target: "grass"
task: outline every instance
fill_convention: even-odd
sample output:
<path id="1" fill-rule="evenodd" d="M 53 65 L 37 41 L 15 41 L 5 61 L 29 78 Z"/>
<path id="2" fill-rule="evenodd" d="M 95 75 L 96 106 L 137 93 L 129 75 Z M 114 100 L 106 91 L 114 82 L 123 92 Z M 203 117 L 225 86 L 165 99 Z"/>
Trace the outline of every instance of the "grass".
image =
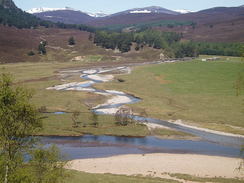
<path id="1" fill-rule="evenodd" d="M 155 178 L 148 177 L 132 176 L 117 175 L 107 174 L 93 174 L 81 172 L 73 171 L 69 171 L 70 173 L 70 178 L 64 183 L 180 183 L 177 181 L 167 179 Z"/>
<path id="2" fill-rule="evenodd" d="M 234 85 L 239 73 L 243 71 L 243 65 L 238 58 L 231 58 L 223 57 L 225 60 L 214 62 L 204 62 L 194 61 L 190 62 L 145 66 L 138 67 L 133 71 L 131 75 L 119 75 L 118 78 L 125 80 L 125 82 L 119 82 L 115 81 L 98 85 L 100 88 L 113 89 L 134 94 L 144 100 L 132 106 L 136 112 L 145 111 L 148 116 L 167 120 L 172 119 L 182 119 L 199 126 L 229 132 L 243 134 L 243 118 L 243 105 L 244 95 L 242 91 L 237 97 Z M 44 130 L 40 133 L 43 135 L 80 135 L 86 133 L 100 135 L 104 134 L 109 135 L 140 136 L 144 136 L 150 134 L 146 127 L 141 125 L 135 125 L 122 127 L 114 125 L 114 117 L 99 116 L 98 120 L 99 126 L 96 128 L 92 126 L 91 114 L 88 107 L 85 103 L 91 103 L 93 107 L 106 101 L 105 97 L 85 92 L 69 91 L 62 91 L 46 90 L 46 88 L 54 85 L 81 80 L 77 75 L 66 79 L 68 81 L 62 82 L 59 78 L 55 77 L 58 70 L 66 68 L 78 68 L 85 65 L 88 62 L 78 61 L 79 62 L 51 63 L 29 63 L 7 64 L 1 66 L 4 72 L 10 72 L 16 78 L 16 82 L 28 88 L 33 90 L 35 94 L 32 101 L 37 107 L 45 106 L 49 112 L 63 111 L 70 112 L 78 111 L 82 112 L 80 116 L 81 123 L 78 128 L 72 128 L 71 113 L 60 115 L 48 114 L 44 120 Z M 152 134 L 163 136 L 186 136 L 176 131 L 156 130 Z M 98 55 L 93 57 L 98 60 Z"/>
<path id="3" fill-rule="evenodd" d="M 182 179 L 188 181 L 204 182 L 221 183 L 243 183 L 243 180 L 239 179 L 225 178 L 220 177 L 208 178 L 197 177 L 195 176 L 184 174 L 170 174 L 171 177 L 176 177 L 174 178 Z"/>
<path id="4" fill-rule="evenodd" d="M 57 115 L 51 113 L 42 115 L 43 119 L 43 130 L 37 134 L 40 135 L 81 135 L 85 134 L 104 135 L 133 136 L 145 136 L 149 134 L 149 132 L 146 126 L 137 124 L 138 125 L 119 126 L 115 125 L 114 117 L 110 116 L 98 116 L 98 127 L 94 127 L 89 107 L 84 104 L 88 102 L 93 106 L 103 103 L 106 99 L 105 97 L 87 92 L 67 91 L 46 90 L 46 88 L 54 85 L 76 81 L 81 81 L 80 77 L 74 77 L 68 78 L 66 82 L 60 81 L 60 78 L 52 77 L 55 76 L 55 72 L 63 68 L 72 67 L 79 67 L 85 64 L 81 62 L 77 62 L 73 63 L 69 62 L 66 63 L 23 63 L 2 65 L 5 69 L 2 71 L 11 73 L 16 80 L 15 81 L 20 85 L 32 90 L 34 94 L 31 102 L 38 108 L 45 106 L 48 112 L 52 112 L 61 111 L 68 112 L 67 114 Z M 77 128 L 72 127 L 72 112 L 79 111 L 81 113 L 78 119 L 79 123 Z"/>
<path id="5" fill-rule="evenodd" d="M 93 125 L 93 123 L 91 119 L 91 114 L 89 113 L 81 113 L 81 114 L 78 120 L 78 127 L 74 128 L 72 124 L 73 124 L 71 114 L 64 114 L 58 115 L 52 114 L 46 115 L 47 118 L 43 120 L 44 129 L 38 134 L 41 135 L 61 135 L 68 136 L 70 135 L 77 136 L 85 134 L 102 135 L 106 135 L 127 136 L 145 136 L 149 135 L 147 128 L 143 125 L 138 124 L 136 125 L 133 124 L 125 126 L 119 126 L 115 125 L 114 120 L 114 118 L 110 116 L 98 116 L 98 125 L 97 127 Z"/>
<path id="6" fill-rule="evenodd" d="M 120 83 L 115 80 L 109 83 L 100 84 L 99 88 L 113 89 L 126 92 L 131 93 L 143 99 L 143 101 L 139 103 L 131 105 L 135 110 L 146 110 L 147 115 L 153 117 L 168 120 L 174 120 L 181 119 L 202 127 L 210 128 L 216 130 L 235 133 L 244 134 L 243 126 L 244 128 L 244 117 L 243 113 L 244 109 L 243 103 L 244 99 L 244 87 L 242 86 L 239 96 L 236 96 L 236 90 L 234 87 L 239 75 L 244 75 L 244 63 L 240 61 L 240 58 L 230 58 L 228 59 L 224 57 L 222 60 L 213 62 L 202 62 L 195 60 L 195 61 L 180 63 L 175 63 L 138 67 L 130 75 L 118 76 L 126 82 Z M 231 127 L 236 126 L 241 128 Z"/>
<path id="7" fill-rule="evenodd" d="M 189 139 L 194 137 L 193 135 L 186 133 L 174 130 L 169 129 L 155 128 L 156 129 L 152 129 L 151 132 L 152 135 L 161 137 L 166 138 L 172 138 L 185 139 L 185 138 Z"/>
<path id="8" fill-rule="evenodd" d="M 243 180 L 235 178 L 224 178 L 220 177 L 206 178 L 200 177 L 184 174 L 169 174 L 170 177 L 177 179 L 177 180 L 166 179 L 162 178 L 158 178 L 138 176 L 127 176 L 123 175 L 103 174 L 94 174 L 82 172 L 74 171 L 70 171 L 70 170 L 66 172 L 68 172 L 69 176 L 66 180 L 65 183 L 95 183 L 97 182 L 102 183 L 175 183 L 192 181 L 193 182 L 201 182 L 222 183 L 243 183 Z"/>
<path id="9" fill-rule="evenodd" d="M 78 62 L 72 63 L 69 62 L 65 63 L 27 63 L 9 64 L 3 65 L 5 72 L 10 72 L 20 84 L 34 91 L 34 95 L 32 101 L 38 108 L 45 106 L 48 112 L 52 112 L 61 111 L 68 112 L 67 114 L 57 115 L 51 113 L 43 115 L 43 130 L 37 134 L 42 135 L 81 135 L 85 134 L 104 135 L 133 136 L 145 136 L 151 134 L 145 125 L 140 125 L 116 126 L 115 123 L 114 117 L 110 116 L 98 116 L 98 122 L 99 124 L 97 128 L 92 125 L 91 113 L 88 106 L 84 104 L 88 102 L 95 106 L 104 102 L 106 98 L 102 96 L 84 92 L 70 91 L 64 91 L 46 90 L 46 88 L 54 85 L 81 80 L 78 76 L 69 77 L 66 82 L 60 81 L 60 78 L 53 77 L 58 70 L 68 67 L 79 67 L 83 65 L 83 62 Z M 72 128 L 72 112 L 78 111 L 82 112 L 79 117 L 80 122 L 77 128 Z M 171 135 L 178 135 L 178 132 L 172 131 Z"/>

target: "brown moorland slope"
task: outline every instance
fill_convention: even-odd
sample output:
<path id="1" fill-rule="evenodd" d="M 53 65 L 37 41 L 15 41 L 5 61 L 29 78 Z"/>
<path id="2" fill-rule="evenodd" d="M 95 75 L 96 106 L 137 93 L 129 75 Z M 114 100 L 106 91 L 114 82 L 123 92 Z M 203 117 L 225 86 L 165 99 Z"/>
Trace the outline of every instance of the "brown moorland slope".
<path id="1" fill-rule="evenodd" d="M 90 33 L 88 32 L 71 29 L 44 28 L 32 29 L 18 29 L 14 27 L 9 27 L 0 25 L 0 63 L 30 62 L 51 62 L 55 61 L 62 62 L 70 61 L 73 59 L 76 61 L 121 61 L 125 62 L 133 60 L 134 61 L 148 61 L 158 59 L 160 54 L 163 51 L 146 47 L 143 50 L 136 52 L 132 45 L 132 50 L 128 53 L 121 53 L 111 50 L 107 50 L 97 46 L 93 44 L 93 42 L 88 40 Z M 48 42 L 47 49 L 47 54 L 42 56 L 38 54 L 38 46 L 41 40 L 45 40 Z M 68 46 L 68 40 L 72 35 L 75 39 L 76 45 L 72 46 Z M 31 50 L 35 52 L 35 56 L 28 56 L 28 54 Z"/>
<path id="2" fill-rule="evenodd" d="M 239 42 L 244 43 L 244 19 L 240 18 L 233 20 L 224 22 L 220 22 L 212 24 L 200 24 L 194 28 L 190 26 L 175 27 L 171 28 L 165 27 L 154 27 L 154 29 L 166 32 L 172 32 L 182 33 L 184 39 L 189 40 L 204 42 Z"/>
<path id="3" fill-rule="evenodd" d="M 49 29 L 42 28 L 38 29 L 18 29 L 14 27 L 9 27 L 0 25 L 0 62 L 3 63 L 15 62 L 34 61 L 38 61 L 42 58 L 37 54 L 38 52 L 37 48 L 41 40 L 47 40 L 49 46 L 54 46 L 58 47 L 63 48 L 67 47 L 67 41 L 70 36 L 76 37 L 77 41 L 82 42 L 86 40 L 88 41 L 88 33 L 76 30 L 60 29 L 49 28 Z M 32 49 L 37 55 L 31 57 L 27 55 Z"/>

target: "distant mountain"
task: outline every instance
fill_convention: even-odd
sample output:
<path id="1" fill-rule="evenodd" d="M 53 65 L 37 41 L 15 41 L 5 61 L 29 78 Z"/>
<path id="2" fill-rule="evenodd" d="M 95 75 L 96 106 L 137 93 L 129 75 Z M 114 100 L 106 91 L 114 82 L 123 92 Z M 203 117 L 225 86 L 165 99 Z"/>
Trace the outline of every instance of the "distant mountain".
<path id="1" fill-rule="evenodd" d="M 26 12 L 31 14 L 40 13 L 52 11 L 63 10 L 75 10 L 73 9 L 68 7 L 62 8 L 51 8 L 41 7 L 39 8 L 34 8 L 27 11 Z"/>
<path id="2" fill-rule="evenodd" d="M 60 22 L 68 24 L 84 24 L 89 22 L 95 19 L 96 18 L 107 16 L 108 15 L 102 12 L 95 13 L 83 12 L 79 10 L 75 10 L 75 9 L 68 7 L 64 7 L 66 8 L 34 8 L 30 10 L 26 11 L 44 20 L 46 20 L 54 22 Z"/>
<path id="3" fill-rule="evenodd" d="M 130 9 L 125 11 L 119 12 L 111 15 L 109 16 L 114 16 L 130 14 L 162 14 L 177 15 L 181 13 L 174 11 L 170 10 L 157 6 L 149 6 L 151 7 L 138 8 Z"/>
<path id="4" fill-rule="evenodd" d="M 244 6 L 239 6 L 241 7 L 216 7 L 212 8 L 199 11 L 199 13 L 215 14 L 218 13 L 229 14 L 230 12 L 230 15 L 236 15 L 234 14 L 240 15 L 240 14 L 244 15 Z"/>
<path id="5" fill-rule="evenodd" d="M 84 12 L 79 10 L 75 10 L 75 9 L 69 7 L 61 8 L 51 8 L 41 7 L 39 8 L 34 8 L 27 11 L 25 12 L 32 14 L 42 13 L 46 12 L 50 12 L 64 10 L 74 11 L 83 13 L 88 15 L 92 17 L 103 17 L 109 15 L 104 13 L 105 12 L 90 13 L 92 12 Z"/>
<path id="6" fill-rule="evenodd" d="M 67 24 L 84 24 L 89 22 L 95 19 L 95 18 L 90 16 L 87 14 L 80 11 L 77 11 L 65 9 L 65 10 L 46 11 L 40 13 L 36 13 L 32 14 L 44 20 L 46 20 L 54 22 L 61 22 Z"/>

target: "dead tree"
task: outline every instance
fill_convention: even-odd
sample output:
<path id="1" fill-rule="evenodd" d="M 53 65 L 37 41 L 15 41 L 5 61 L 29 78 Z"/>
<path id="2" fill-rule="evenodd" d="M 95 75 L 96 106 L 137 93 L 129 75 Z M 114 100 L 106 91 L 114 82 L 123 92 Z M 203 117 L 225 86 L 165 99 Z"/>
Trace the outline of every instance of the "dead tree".
<path id="1" fill-rule="evenodd" d="M 115 116 L 115 120 L 117 125 L 126 126 L 134 121 L 132 120 L 133 114 L 131 109 L 127 107 L 122 107 L 116 112 Z"/>

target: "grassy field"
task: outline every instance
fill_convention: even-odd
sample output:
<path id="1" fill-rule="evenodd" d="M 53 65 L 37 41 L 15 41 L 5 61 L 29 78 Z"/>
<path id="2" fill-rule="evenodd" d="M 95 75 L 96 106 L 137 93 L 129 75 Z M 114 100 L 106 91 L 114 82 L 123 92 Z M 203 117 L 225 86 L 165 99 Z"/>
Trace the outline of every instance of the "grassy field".
<path id="1" fill-rule="evenodd" d="M 198 138 L 190 134 L 182 132 L 169 129 L 155 128 L 156 129 L 152 129 L 150 132 L 151 135 L 156 136 L 160 138 L 169 139 L 189 139 L 193 140 Z"/>
<path id="2" fill-rule="evenodd" d="M 173 177 L 183 180 L 188 181 L 201 182 L 205 182 L 222 183 L 243 183 L 243 180 L 237 179 L 223 178 L 219 177 L 211 178 L 205 178 L 194 176 L 189 175 L 185 174 L 170 174 L 171 177 Z"/>
<path id="3" fill-rule="evenodd" d="M 69 176 L 66 180 L 67 183 L 119 183 L 170 183 L 191 182 L 201 182 L 222 183 L 241 183 L 244 181 L 239 179 L 217 178 L 219 177 L 213 178 L 205 178 L 194 176 L 183 174 L 168 174 L 169 178 L 169 179 L 157 178 L 150 177 L 134 176 L 117 175 L 107 174 L 93 174 L 75 171 L 68 171 Z M 175 179 L 177 180 L 171 180 L 170 178 Z"/>
<path id="4" fill-rule="evenodd" d="M 69 183 L 180 183 L 177 181 L 167 179 L 153 178 L 148 177 L 130 176 L 117 175 L 107 174 L 93 174 L 80 172 L 74 171 L 69 171 L 70 175 L 71 178 L 68 178 L 66 182 Z"/>
<path id="5" fill-rule="evenodd" d="M 48 113 L 43 113 L 43 130 L 38 133 L 38 135 L 66 135 L 64 136 L 72 135 L 76 136 L 85 134 L 104 135 L 133 136 L 145 136 L 151 134 L 145 125 L 135 124 L 131 124 L 127 126 L 119 126 L 115 125 L 114 117 L 110 116 L 98 116 L 98 126 L 93 125 L 92 115 L 88 106 L 84 104 L 88 102 L 94 106 L 103 103 L 106 99 L 105 97 L 91 93 L 72 91 L 64 91 L 46 90 L 46 88 L 54 85 L 76 81 L 82 81 L 79 75 L 70 77 L 63 83 L 60 78 L 56 76 L 57 71 L 64 68 L 74 67 L 78 68 L 86 64 L 82 62 L 69 62 L 65 63 L 21 63 L 1 65 L 0 72 L 6 72 L 12 74 L 15 80 L 16 85 L 23 86 L 33 91 L 34 95 L 33 96 L 32 101 L 36 106 L 38 108 L 45 107 Z M 73 128 L 72 113 L 75 111 L 79 111 L 80 115 L 77 120 L 79 127 Z M 57 115 L 52 112 L 63 111 L 68 113 Z M 171 133 L 175 135 L 176 131 Z"/>
<path id="6" fill-rule="evenodd" d="M 244 94 L 242 87 L 239 96 L 236 96 L 235 84 L 238 77 L 243 71 L 244 64 L 237 58 L 230 58 L 224 57 L 224 60 L 215 62 L 202 62 L 196 61 L 181 63 L 173 63 L 138 67 L 129 75 L 116 75 L 117 79 L 122 78 L 126 82 L 119 82 L 115 81 L 97 85 L 97 87 L 109 89 L 114 89 L 134 94 L 144 100 L 141 102 L 131 105 L 136 112 L 146 111 L 148 116 L 162 119 L 171 120 L 182 119 L 199 126 L 230 132 L 244 134 L 243 130 L 244 124 L 243 106 Z M 186 137 L 188 134 L 180 134 L 176 131 L 156 130 L 149 132 L 145 125 L 131 125 L 123 127 L 114 125 L 114 118 L 110 116 L 98 116 L 98 128 L 92 125 L 92 116 L 88 107 L 85 103 L 91 103 L 93 107 L 106 101 L 105 97 L 85 92 L 45 90 L 46 88 L 54 85 L 76 81 L 81 81 L 78 75 L 67 78 L 63 82 L 56 72 L 65 68 L 78 68 L 91 62 L 77 61 L 78 62 L 48 63 L 22 63 L 1 65 L 0 72 L 8 72 L 13 75 L 17 84 L 21 85 L 33 90 L 34 94 L 32 101 L 38 108 L 44 106 L 48 112 L 64 111 L 69 113 L 60 115 L 49 113 L 43 115 L 44 119 L 43 121 L 44 127 L 40 135 L 81 135 L 86 133 L 100 135 L 104 134 L 109 135 L 140 136 L 150 135 L 149 134 L 166 137 L 171 135 Z M 72 128 L 72 114 L 75 110 L 81 112 L 78 120 L 79 124 L 77 128 Z M 98 55 L 90 58 L 91 60 L 98 59 Z"/>
<path id="7" fill-rule="evenodd" d="M 167 120 L 174 120 L 181 119 L 198 126 L 209 128 L 222 131 L 244 134 L 244 112 L 244 89 L 243 85 L 244 71 L 244 64 L 240 58 L 229 58 L 223 57 L 222 60 L 211 62 L 203 62 L 196 60 L 190 62 L 172 63 L 157 65 L 138 67 L 129 75 L 118 76 L 116 77 L 125 80 L 125 82 L 119 82 L 115 81 L 98 85 L 100 88 L 113 89 L 126 92 L 131 93 L 143 99 L 143 101 L 139 103 L 131 105 L 134 109 L 134 111 L 141 111 L 145 110 L 148 116 L 154 117 Z M 236 96 L 236 83 L 238 83 L 238 78 L 242 78 L 239 82 L 241 87 L 238 96 Z"/>

